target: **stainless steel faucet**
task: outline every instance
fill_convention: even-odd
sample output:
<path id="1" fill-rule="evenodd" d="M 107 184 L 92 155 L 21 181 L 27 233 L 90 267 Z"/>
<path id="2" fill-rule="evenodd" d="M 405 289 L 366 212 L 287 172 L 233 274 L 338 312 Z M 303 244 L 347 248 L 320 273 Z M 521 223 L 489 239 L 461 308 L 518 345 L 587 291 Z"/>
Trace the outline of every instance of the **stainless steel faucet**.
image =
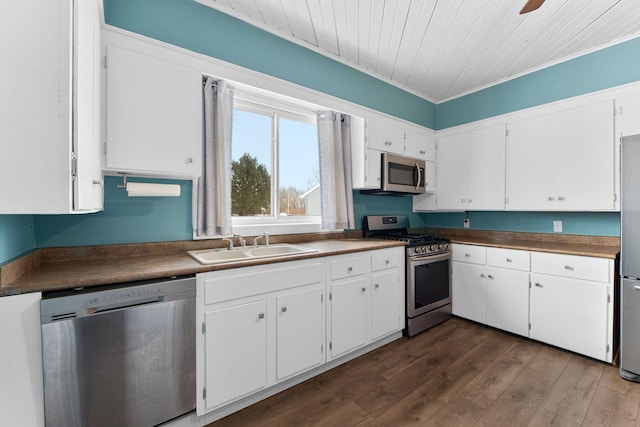
<path id="1" fill-rule="evenodd" d="M 245 247 L 246 245 L 246 241 L 243 237 L 243 236 L 236 234 L 234 234 L 234 237 L 237 237 L 240 245 L 241 247 Z"/>
<path id="2" fill-rule="evenodd" d="M 258 241 L 260 238 L 264 238 L 265 240 L 265 246 L 269 247 L 269 233 L 267 232 L 263 232 L 263 234 L 259 235 L 254 238 L 253 245 L 256 246 L 257 246 Z"/>
<path id="3" fill-rule="evenodd" d="M 223 241 L 227 241 L 228 243 L 228 250 L 232 250 L 234 246 L 232 239 L 228 238 L 222 238 Z"/>

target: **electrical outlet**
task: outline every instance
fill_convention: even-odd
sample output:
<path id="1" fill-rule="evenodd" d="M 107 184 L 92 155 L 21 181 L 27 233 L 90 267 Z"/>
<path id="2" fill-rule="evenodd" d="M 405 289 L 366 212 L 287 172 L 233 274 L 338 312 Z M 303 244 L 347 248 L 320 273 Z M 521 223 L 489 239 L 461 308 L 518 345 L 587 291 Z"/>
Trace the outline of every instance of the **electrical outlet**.
<path id="1" fill-rule="evenodd" d="M 463 227 L 466 228 L 470 228 L 470 220 L 469 218 L 465 218 L 463 221 Z"/>
<path id="2" fill-rule="evenodd" d="M 563 232 L 563 225 L 562 221 L 553 221 L 553 231 L 556 232 L 560 233 Z"/>

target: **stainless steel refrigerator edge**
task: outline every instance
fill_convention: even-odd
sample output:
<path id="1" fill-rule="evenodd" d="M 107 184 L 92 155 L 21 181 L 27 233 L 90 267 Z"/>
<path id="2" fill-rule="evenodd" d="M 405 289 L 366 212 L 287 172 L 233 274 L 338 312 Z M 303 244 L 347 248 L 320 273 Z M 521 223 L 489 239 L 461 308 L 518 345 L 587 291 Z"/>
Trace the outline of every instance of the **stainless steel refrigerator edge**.
<path id="1" fill-rule="evenodd" d="M 620 376 L 625 379 L 640 383 L 640 135 L 623 137 L 621 145 L 621 298 L 620 317 L 621 325 L 620 348 Z"/>

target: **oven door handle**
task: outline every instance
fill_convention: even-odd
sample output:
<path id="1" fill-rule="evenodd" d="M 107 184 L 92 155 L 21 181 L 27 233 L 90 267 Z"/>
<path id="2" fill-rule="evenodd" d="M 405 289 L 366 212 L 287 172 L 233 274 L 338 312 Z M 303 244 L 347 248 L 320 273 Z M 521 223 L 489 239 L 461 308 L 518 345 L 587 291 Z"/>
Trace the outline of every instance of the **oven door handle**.
<path id="1" fill-rule="evenodd" d="M 442 260 L 450 258 L 451 254 L 450 252 L 446 252 L 438 254 L 432 255 L 416 256 L 408 257 L 409 264 L 413 264 L 425 261 L 433 262 L 442 261 Z"/>

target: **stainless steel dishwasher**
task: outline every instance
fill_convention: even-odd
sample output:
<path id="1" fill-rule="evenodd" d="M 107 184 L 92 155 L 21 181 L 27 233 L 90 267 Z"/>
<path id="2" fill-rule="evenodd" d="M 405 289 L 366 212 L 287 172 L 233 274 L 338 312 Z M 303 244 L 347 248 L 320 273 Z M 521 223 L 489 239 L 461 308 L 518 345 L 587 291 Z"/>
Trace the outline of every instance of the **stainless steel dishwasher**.
<path id="1" fill-rule="evenodd" d="M 127 285 L 45 294 L 41 302 L 45 408 L 45 420 L 47 427 L 108 427 L 142 427 L 158 425 L 195 409 L 195 277 L 131 283 Z"/>

